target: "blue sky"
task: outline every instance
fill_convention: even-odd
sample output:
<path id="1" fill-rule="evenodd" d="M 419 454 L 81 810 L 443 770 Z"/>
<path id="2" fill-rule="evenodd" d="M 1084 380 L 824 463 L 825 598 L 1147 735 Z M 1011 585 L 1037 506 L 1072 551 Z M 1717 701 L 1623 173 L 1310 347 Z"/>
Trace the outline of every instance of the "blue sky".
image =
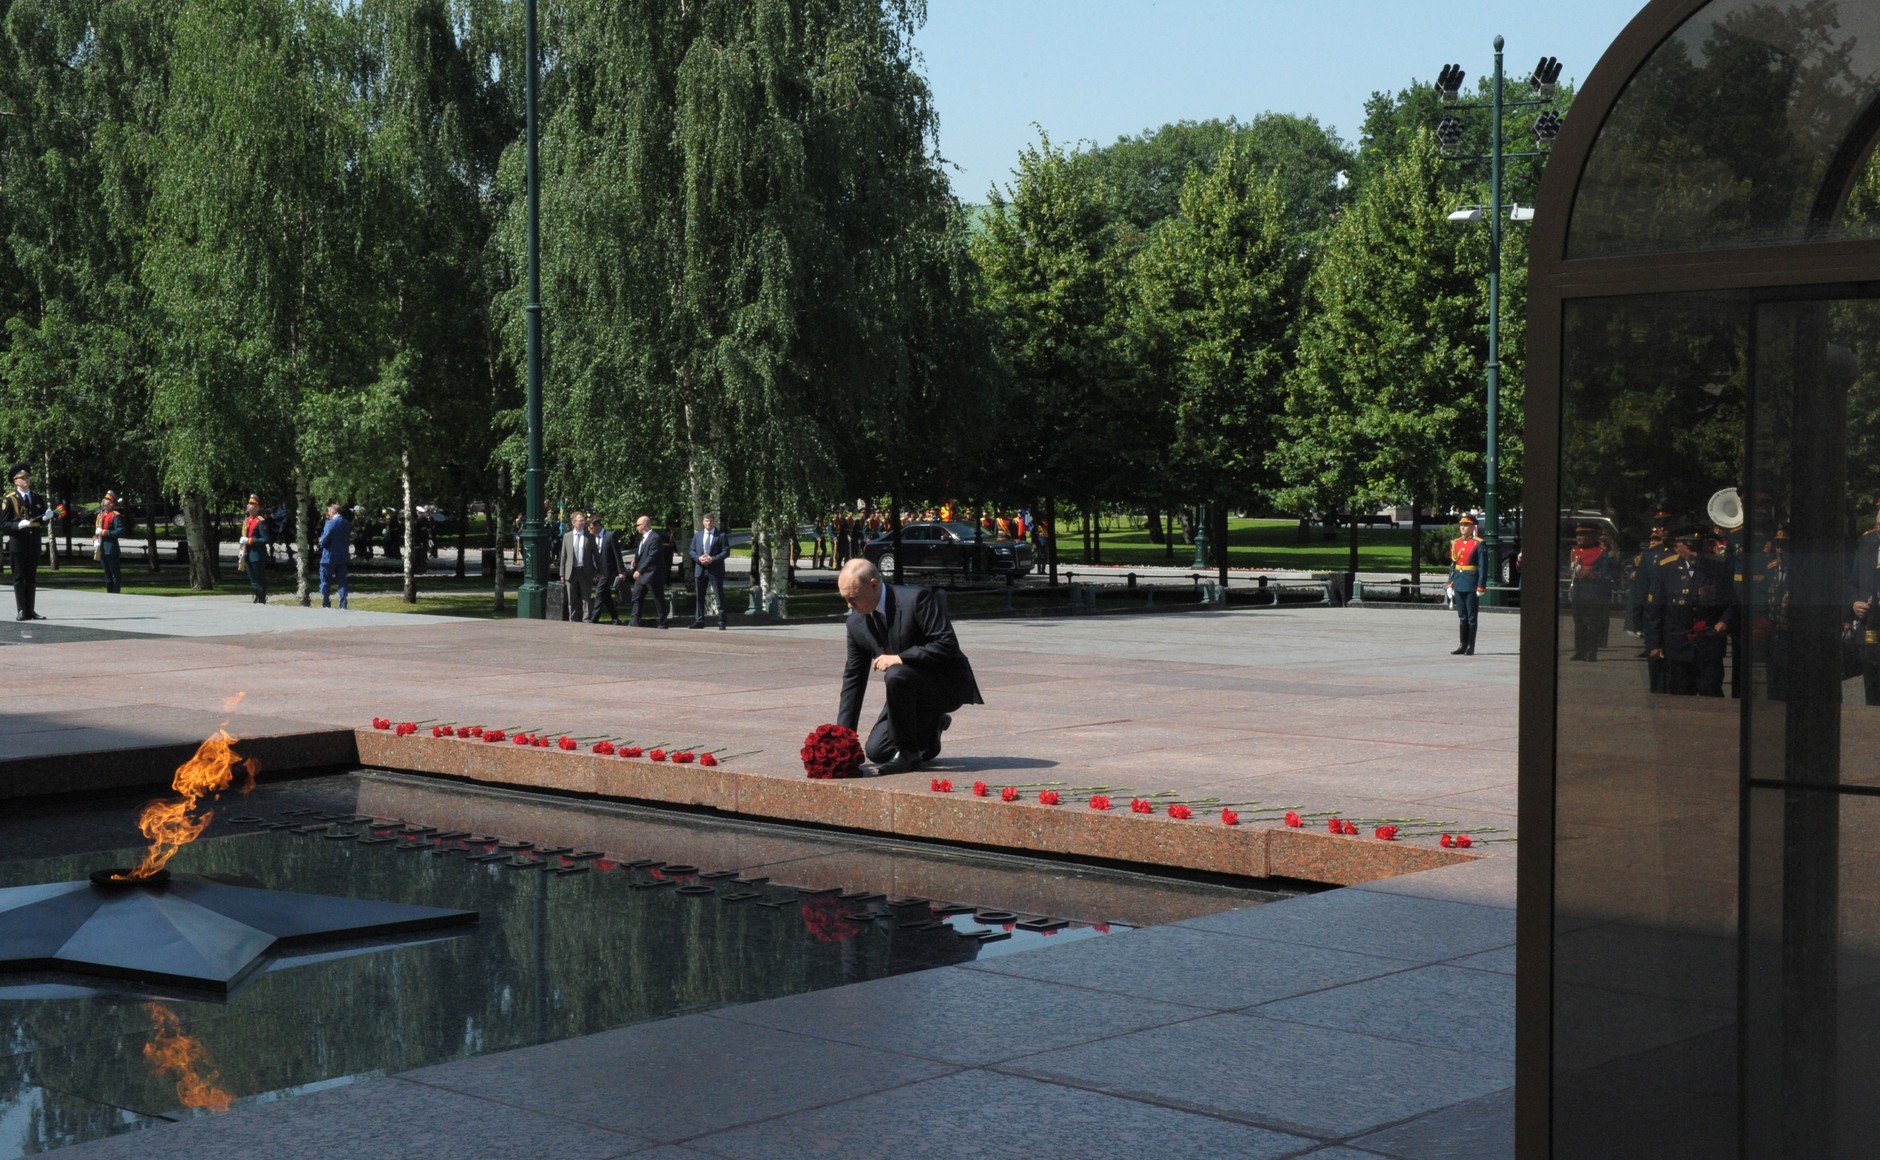
<path id="1" fill-rule="evenodd" d="M 1311 115 L 1352 142 L 1361 123 L 1363 103 L 1374 90 L 1396 92 L 1414 79 L 1431 80 L 1444 62 L 1455 61 L 1467 69 L 1469 86 L 1492 69 L 1494 35 L 1506 37 L 1505 69 L 1523 78 L 1543 54 L 1561 59 L 1564 79 L 1581 80 L 1641 5 L 1638 0 L 928 0 L 928 22 L 916 38 L 939 113 L 941 153 L 956 165 L 954 189 L 967 202 L 982 202 L 992 182 L 1007 183 L 1019 150 L 1037 138 L 1034 122 L 1059 143 L 1104 143 L 1176 120 L 1236 116 L 1244 120 L 1266 110 Z"/>

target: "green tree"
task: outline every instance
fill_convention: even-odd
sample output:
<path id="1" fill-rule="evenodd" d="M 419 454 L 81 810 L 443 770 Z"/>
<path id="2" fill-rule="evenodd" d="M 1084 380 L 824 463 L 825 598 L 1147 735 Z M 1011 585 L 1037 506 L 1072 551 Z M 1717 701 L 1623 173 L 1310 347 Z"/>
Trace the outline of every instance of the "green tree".
<path id="1" fill-rule="evenodd" d="M 1267 503 L 1278 480 L 1269 461 L 1279 437 L 1298 294 L 1305 275 L 1305 257 L 1288 225 L 1276 175 L 1262 177 L 1248 142 L 1229 140 L 1211 168 L 1191 170 L 1179 198 L 1179 215 L 1160 224 L 1135 264 L 1136 327 L 1150 364 L 1170 364 L 1172 390 L 1163 409 L 1174 417 L 1166 473 L 1177 493 L 1221 505 L 1229 501 L 1250 507 Z"/>
<path id="2" fill-rule="evenodd" d="M 1446 221 L 1451 189 L 1433 137 L 1426 129 L 1399 158 L 1376 170 L 1330 232 L 1307 286 L 1308 307 L 1286 400 L 1285 420 L 1290 436 L 1272 458 L 1287 484 L 1283 499 L 1298 510 L 1365 510 L 1385 502 L 1441 506 L 1475 501 L 1481 490 L 1485 340 L 1482 293 L 1488 247 L 1482 230 L 1457 230 Z"/>

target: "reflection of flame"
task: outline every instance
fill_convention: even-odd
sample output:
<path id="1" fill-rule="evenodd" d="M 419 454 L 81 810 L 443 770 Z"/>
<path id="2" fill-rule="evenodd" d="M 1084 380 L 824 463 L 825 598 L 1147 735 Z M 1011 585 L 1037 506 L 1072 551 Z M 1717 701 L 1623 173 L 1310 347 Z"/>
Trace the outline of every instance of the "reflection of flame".
<path id="1" fill-rule="evenodd" d="M 195 1038 L 183 1033 L 177 1015 L 163 1003 L 151 1002 L 145 1005 L 153 1024 L 151 1041 L 144 1045 L 143 1053 L 155 1072 L 175 1077 L 178 1098 L 184 1107 L 209 1109 L 218 1112 L 228 1111 L 234 1102 L 232 1094 L 216 1085 L 219 1076 L 201 1043 Z"/>
<path id="2" fill-rule="evenodd" d="M 223 714 L 232 714 L 234 710 L 245 697 L 245 691 L 239 691 L 231 697 L 225 700 L 223 707 Z"/>
<path id="3" fill-rule="evenodd" d="M 150 803 L 145 809 L 139 821 L 139 829 L 152 842 L 142 861 L 129 876 L 143 879 L 161 870 L 178 849 L 197 838 L 213 818 L 213 812 L 205 809 L 198 815 L 196 811 L 202 796 L 229 788 L 238 756 L 232 748 L 235 739 L 219 728 L 216 733 L 202 742 L 194 756 L 177 769 L 172 787 L 183 796 L 179 801 Z M 250 761 L 249 780 L 243 791 L 251 787 L 257 764 Z"/>

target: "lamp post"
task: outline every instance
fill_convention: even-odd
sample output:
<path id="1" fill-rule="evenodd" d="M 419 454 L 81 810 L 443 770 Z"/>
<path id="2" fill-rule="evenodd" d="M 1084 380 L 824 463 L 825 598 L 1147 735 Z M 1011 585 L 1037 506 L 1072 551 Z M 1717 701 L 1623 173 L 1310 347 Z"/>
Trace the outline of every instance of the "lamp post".
<path id="1" fill-rule="evenodd" d="M 1500 271 L 1503 236 L 1503 165 L 1506 158 L 1540 156 L 1540 150 L 1509 154 L 1504 151 L 1504 115 L 1507 109 L 1550 105 L 1562 67 L 1556 58 L 1543 57 L 1528 80 L 1538 95 L 1535 100 L 1509 102 L 1504 100 L 1503 36 L 1494 37 L 1494 65 L 1489 103 L 1455 106 L 1490 109 L 1490 150 L 1486 157 L 1490 165 L 1490 204 L 1466 207 L 1448 215 L 1451 222 L 1464 225 L 1486 218 L 1489 230 L 1488 303 L 1488 347 L 1486 363 L 1486 432 L 1482 572 L 1486 589 L 1482 603 L 1492 606 L 1500 604 L 1498 475 L 1499 467 L 1499 419 Z M 1436 85 L 1439 97 L 1447 104 L 1456 101 L 1465 74 L 1459 65 L 1447 64 L 1439 73 Z M 1446 115 L 1435 131 L 1444 153 L 1451 154 L 1459 147 L 1464 130 L 1459 119 Z M 1535 121 L 1536 136 L 1541 143 L 1551 142 L 1558 133 L 1561 120 L 1550 108 Z M 1513 220 L 1532 220 L 1532 210 L 1523 216 L 1515 205 Z"/>
<path id="2" fill-rule="evenodd" d="M 525 479 L 525 507 L 522 529 L 524 557 L 524 580 L 517 594 L 518 618 L 545 619 L 547 610 L 547 529 L 544 517 L 544 484 L 542 422 L 541 343 L 541 313 L 539 267 L 539 198 L 537 100 L 538 62 L 536 0 L 525 0 L 525 52 L 527 59 L 525 77 L 527 302 L 525 307 L 527 378 L 527 469 Z"/>

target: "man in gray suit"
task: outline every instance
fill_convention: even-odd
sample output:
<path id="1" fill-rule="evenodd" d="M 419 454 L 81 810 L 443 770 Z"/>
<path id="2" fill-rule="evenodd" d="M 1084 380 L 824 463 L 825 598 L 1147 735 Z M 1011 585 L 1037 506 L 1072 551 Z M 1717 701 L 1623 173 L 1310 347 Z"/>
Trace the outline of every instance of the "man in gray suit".
<path id="1" fill-rule="evenodd" d="M 594 582 L 599 570 L 598 550 L 593 535 L 587 530 L 585 512 L 572 513 L 572 526 L 562 540 L 560 570 L 566 590 L 568 619 L 583 622 L 589 618 Z"/>
<path id="2" fill-rule="evenodd" d="M 643 515 L 635 520 L 639 539 L 631 566 L 631 604 L 630 627 L 639 627 L 644 598 L 650 593 L 658 616 L 658 628 L 668 628 L 668 612 L 664 597 L 670 563 L 665 538 L 652 524 L 650 517 Z"/>
<path id="3" fill-rule="evenodd" d="M 695 619 L 689 628 L 700 629 L 705 627 L 707 590 L 715 592 L 717 627 L 722 630 L 726 629 L 726 612 L 724 592 L 725 557 L 729 550 L 729 543 L 723 532 L 716 529 L 714 516 L 709 513 L 702 516 L 702 529 L 694 535 L 688 554 L 695 566 Z"/>

